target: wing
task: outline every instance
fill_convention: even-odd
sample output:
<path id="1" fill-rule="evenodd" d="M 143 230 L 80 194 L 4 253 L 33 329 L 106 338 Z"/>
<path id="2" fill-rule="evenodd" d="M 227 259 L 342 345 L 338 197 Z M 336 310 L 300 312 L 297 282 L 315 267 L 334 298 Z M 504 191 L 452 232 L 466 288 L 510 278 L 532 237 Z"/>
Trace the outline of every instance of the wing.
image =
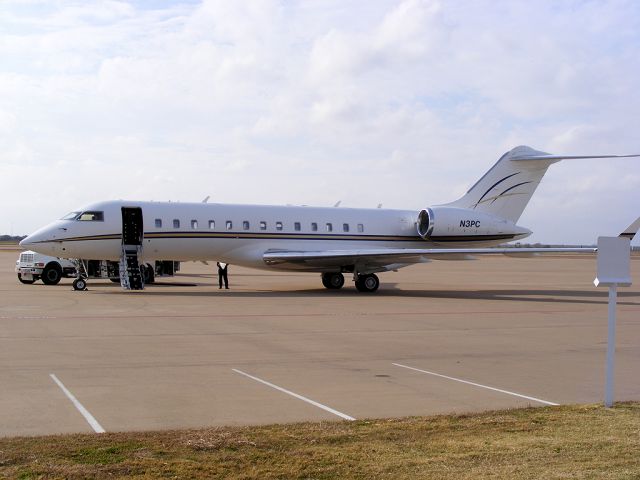
<path id="1" fill-rule="evenodd" d="M 351 267 L 362 273 L 371 273 L 392 270 L 416 263 L 424 263 L 434 260 L 472 260 L 478 255 L 492 255 L 501 254 L 518 257 L 529 257 L 546 253 L 594 253 L 598 250 L 594 247 L 564 248 L 524 248 L 461 248 L 453 249 L 439 248 L 417 249 L 373 249 L 351 250 L 297 251 L 279 251 L 271 250 L 263 253 L 263 260 L 268 265 L 284 269 L 320 271 L 327 271 L 337 268 Z"/>

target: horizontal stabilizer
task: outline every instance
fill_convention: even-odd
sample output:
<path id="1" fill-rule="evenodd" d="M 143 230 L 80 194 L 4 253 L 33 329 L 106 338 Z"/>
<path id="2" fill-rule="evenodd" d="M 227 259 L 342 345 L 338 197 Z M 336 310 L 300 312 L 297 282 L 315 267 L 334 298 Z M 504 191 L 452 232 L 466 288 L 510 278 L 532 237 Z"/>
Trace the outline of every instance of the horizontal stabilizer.
<path id="1" fill-rule="evenodd" d="M 637 233 L 640 229 L 640 217 L 637 219 L 618 236 L 623 237 L 625 237 L 631 239 L 629 240 L 633 240 Z"/>
<path id="2" fill-rule="evenodd" d="M 510 160 L 515 161 L 543 160 L 552 161 L 557 161 L 571 159 L 585 159 L 608 158 L 619 158 L 640 157 L 640 154 L 620 155 L 598 155 L 580 156 L 543 154 L 537 155 L 521 154 L 523 155 L 516 155 L 510 158 Z"/>

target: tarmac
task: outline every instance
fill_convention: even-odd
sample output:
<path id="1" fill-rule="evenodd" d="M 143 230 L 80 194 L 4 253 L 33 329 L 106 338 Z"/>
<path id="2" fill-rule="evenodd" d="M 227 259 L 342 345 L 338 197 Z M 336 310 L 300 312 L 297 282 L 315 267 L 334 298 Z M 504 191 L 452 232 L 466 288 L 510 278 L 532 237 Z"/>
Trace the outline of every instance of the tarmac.
<path id="1" fill-rule="evenodd" d="M 358 294 L 349 277 L 341 291 L 324 290 L 318 274 L 270 272 L 229 266 L 230 290 L 218 290 L 215 264 L 183 263 L 179 276 L 161 279 L 141 292 L 125 291 L 109 281 L 89 280 L 89 291 L 72 291 L 70 278 L 55 286 L 19 284 L 13 269 L 19 250 L 3 247 L 0 256 L 0 436 L 167 429 L 309 421 L 327 421 L 469 412 L 517 407 L 602 402 L 604 393 L 608 289 L 593 287 L 597 259 L 592 255 L 551 255 L 529 259 L 487 256 L 475 261 L 437 261 L 379 275 L 382 283 L 377 294 Z M 633 287 L 619 288 L 615 400 L 640 400 L 640 256 L 632 257 Z"/>

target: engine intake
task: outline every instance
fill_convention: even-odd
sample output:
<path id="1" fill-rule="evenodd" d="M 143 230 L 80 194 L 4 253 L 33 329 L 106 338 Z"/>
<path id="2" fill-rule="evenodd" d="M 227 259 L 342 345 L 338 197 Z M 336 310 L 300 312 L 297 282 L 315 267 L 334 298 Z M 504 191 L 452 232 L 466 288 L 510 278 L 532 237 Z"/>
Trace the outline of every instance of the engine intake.
<path id="1" fill-rule="evenodd" d="M 433 230 L 434 226 L 433 219 L 434 217 L 432 209 L 428 208 L 429 209 L 423 209 L 419 214 L 417 224 L 417 232 L 423 239 L 427 239 L 431 234 Z"/>

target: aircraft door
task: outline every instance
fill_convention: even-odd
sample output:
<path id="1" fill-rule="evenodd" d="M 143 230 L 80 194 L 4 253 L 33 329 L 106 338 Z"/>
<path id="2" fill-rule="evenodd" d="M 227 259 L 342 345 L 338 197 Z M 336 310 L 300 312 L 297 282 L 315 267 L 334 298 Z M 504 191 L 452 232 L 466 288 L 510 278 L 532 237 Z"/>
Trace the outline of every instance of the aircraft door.
<path id="1" fill-rule="evenodd" d="M 122 207 L 122 245 L 130 245 L 141 246 L 143 242 L 143 220 L 142 209 L 139 207 Z"/>

